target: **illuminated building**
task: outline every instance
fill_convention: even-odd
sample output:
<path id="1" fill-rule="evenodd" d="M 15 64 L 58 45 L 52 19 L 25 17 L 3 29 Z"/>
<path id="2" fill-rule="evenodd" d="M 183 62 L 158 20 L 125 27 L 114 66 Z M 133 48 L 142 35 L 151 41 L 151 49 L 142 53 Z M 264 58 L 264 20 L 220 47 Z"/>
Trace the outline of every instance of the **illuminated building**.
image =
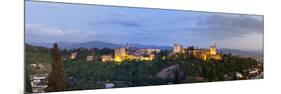
<path id="1" fill-rule="evenodd" d="M 210 54 L 212 55 L 216 55 L 217 53 L 216 54 L 217 48 L 216 50 L 216 45 L 212 46 L 210 46 Z"/>
<path id="2" fill-rule="evenodd" d="M 124 58 L 127 60 L 137 60 L 146 61 L 150 61 L 154 59 L 155 57 L 155 55 L 154 54 L 150 54 L 148 55 L 128 55 Z"/>
<path id="3" fill-rule="evenodd" d="M 129 51 L 127 52 L 125 48 L 116 48 L 114 52 L 114 61 L 119 62 L 121 62 L 125 60 L 135 60 L 150 61 L 154 59 L 155 57 L 154 53 L 153 52 L 159 53 L 160 51 L 160 49 L 145 48 L 141 49 L 137 49 L 134 51 Z"/>
<path id="4" fill-rule="evenodd" d="M 101 58 L 101 60 L 102 62 L 113 61 L 114 59 L 113 60 L 112 55 L 103 55 Z"/>
<path id="5" fill-rule="evenodd" d="M 86 57 L 86 61 L 90 61 L 94 60 L 94 57 L 91 55 Z"/>
<path id="6" fill-rule="evenodd" d="M 104 55 L 101 57 L 101 61 L 103 62 L 110 61 L 121 62 L 125 60 L 134 60 L 149 61 L 153 60 L 155 58 L 155 54 L 160 52 L 160 49 L 150 48 L 142 48 L 140 49 L 126 46 L 126 48 L 116 48 L 114 51 L 114 57 L 111 56 L 113 55 Z M 184 46 L 180 44 L 175 44 L 172 53 L 169 54 L 174 55 L 177 53 L 181 53 L 194 56 L 196 58 L 204 60 L 213 59 L 217 60 L 221 60 L 222 58 L 218 53 L 217 55 L 217 50 L 216 45 L 210 46 L 210 48 L 208 49 L 202 49 L 194 48 L 193 46 L 186 48 L 182 47 Z"/>
<path id="7" fill-rule="evenodd" d="M 156 49 L 148 48 L 142 48 L 144 49 L 140 49 L 136 51 L 142 54 L 153 54 L 153 52 L 159 53 L 160 51 L 160 49 Z"/>
<path id="8" fill-rule="evenodd" d="M 216 50 L 217 51 L 215 44 L 214 46 L 210 46 L 210 49 L 199 49 L 193 50 L 193 55 L 197 58 L 199 58 L 205 60 L 211 59 L 220 60 L 223 58 L 218 54 L 217 54 Z"/>
<path id="9" fill-rule="evenodd" d="M 160 52 L 160 49 L 151 49 L 147 48 L 146 50 L 146 54 L 152 54 L 153 52 L 158 53 Z"/>
<path id="10" fill-rule="evenodd" d="M 73 52 L 72 54 L 71 52 L 70 59 L 75 59 L 78 53 L 77 52 Z"/>
<path id="11" fill-rule="evenodd" d="M 126 53 L 126 49 L 124 48 L 116 48 L 114 51 L 114 61 L 119 62 L 120 62 L 125 59 Z"/>
<path id="12" fill-rule="evenodd" d="M 182 48 L 184 47 L 180 44 L 175 44 L 174 47 L 173 53 L 172 55 L 176 53 L 184 53 L 188 55 L 192 55 L 196 58 L 206 60 L 210 59 L 221 60 L 222 58 L 218 53 L 217 55 L 217 50 L 216 45 L 209 46 L 211 47 L 208 49 L 199 49 L 192 46 L 190 47 L 189 45 L 188 48 Z"/>
<path id="13" fill-rule="evenodd" d="M 183 53 L 184 51 L 183 45 L 177 44 L 175 44 L 173 50 L 174 53 Z"/>
<path id="14" fill-rule="evenodd" d="M 149 56 L 148 54 L 147 60 L 151 61 L 152 60 L 156 57 L 155 56 L 154 54 L 150 54 Z"/>

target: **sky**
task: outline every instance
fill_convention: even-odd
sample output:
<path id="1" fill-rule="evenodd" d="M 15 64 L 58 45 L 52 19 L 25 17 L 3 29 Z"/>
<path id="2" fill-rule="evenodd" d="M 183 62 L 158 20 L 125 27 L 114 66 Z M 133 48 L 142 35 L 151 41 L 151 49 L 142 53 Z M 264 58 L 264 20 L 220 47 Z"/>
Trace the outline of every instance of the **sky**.
<path id="1" fill-rule="evenodd" d="M 51 2 L 35 2 L 27 1 L 25 11 L 25 41 L 28 43 L 40 43 L 63 42 L 77 42 L 100 41 L 121 44 L 132 43 L 162 46 L 173 46 L 176 42 L 185 46 L 196 46 L 200 48 L 206 48 L 215 44 L 219 48 L 226 48 L 253 51 L 259 51 L 263 49 L 263 17 L 256 15 L 249 15 L 218 13 L 203 12 L 171 10 L 152 9 L 142 8 L 117 7 L 109 6 L 85 5 L 79 4 L 49 3 Z"/>

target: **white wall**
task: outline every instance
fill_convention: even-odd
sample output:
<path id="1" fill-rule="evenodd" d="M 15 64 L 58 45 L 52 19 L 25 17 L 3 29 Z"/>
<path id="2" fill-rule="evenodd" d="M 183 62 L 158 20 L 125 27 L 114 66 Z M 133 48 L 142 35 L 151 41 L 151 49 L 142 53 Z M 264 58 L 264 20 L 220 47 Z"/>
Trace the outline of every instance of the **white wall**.
<path id="1" fill-rule="evenodd" d="M 193 10 L 199 11 L 220 12 L 236 13 L 257 14 L 265 15 L 265 31 L 264 29 L 265 39 L 264 43 L 265 45 L 265 78 L 261 80 L 232 81 L 224 82 L 199 83 L 189 84 L 173 85 L 159 86 L 137 87 L 128 88 L 110 89 L 76 91 L 66 92 L 59 92 L 58 94 L 132 94 L 178 94 L 176 93 L 183 94 L 227 94 L 247 94 L 245 93 L 253 94 L 278 93 L 280 94 L 281 77 L 280 72 L 281 72 L 280 54 L 280 33 L 280 21 L 281 14 L 280 9 L 280 3 L 275 0 L 49 0 L 47 1 L 66 2 L 75 2 L 91 4 L 120 5 L 119 6 L 145 7 L 156 8 L 172 9 Z M 1 0 L 0 7 L 0 39 L 0 53 L 1 51 L 0 58 L 0 90 L 1 94 L 6 94 L 23 93 L 23 35 L 24 37 L 23 28 L 23 0 Z"/>

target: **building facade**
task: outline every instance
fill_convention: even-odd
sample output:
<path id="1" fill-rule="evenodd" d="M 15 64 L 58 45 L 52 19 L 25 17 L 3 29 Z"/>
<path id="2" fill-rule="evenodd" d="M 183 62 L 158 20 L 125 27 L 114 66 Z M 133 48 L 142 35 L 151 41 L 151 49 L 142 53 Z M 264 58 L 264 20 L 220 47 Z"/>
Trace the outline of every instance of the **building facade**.
<path id="1" fill-rule="evenodd" d="M 119 62 L 120 62 L 125 59 L 126 53 L 126 49 L 124 48 L 116 48 L 114 51 L 114 61 Z"/>
<path id="2" fill-rule="evenodd" d="M 211 59 L 220 60 L 222 59 L 221 55 L 217 54 L 217 50 L 216 45 L 213 45 L 212 47 L 211 45 L 209 49 L 197 49 L 193 50 L 193 55 L 198 58 L 205 60 Z"/>
<path id="3" fill-rule="evenodd" d="M 113 57 L 111 56 L 113 55 L 103 55 L 101 58 L 102 63 L 103 62 L 114 61 Z"/>
<path id="4" fill-rule="evenodd" d="M 174 44 L 173 53 L 183 53 L 184 51 L 183 45 L 179 44 Z"/>

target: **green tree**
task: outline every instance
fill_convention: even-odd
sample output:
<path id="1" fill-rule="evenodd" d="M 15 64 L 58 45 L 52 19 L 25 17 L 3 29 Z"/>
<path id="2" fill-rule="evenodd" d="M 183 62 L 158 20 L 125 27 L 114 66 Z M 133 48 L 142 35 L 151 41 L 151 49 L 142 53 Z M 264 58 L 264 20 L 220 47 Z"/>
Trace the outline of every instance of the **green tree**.
<path id="1" fill-rule="evenodd" d="M 59 52 L 58 44 L 56 42 L 51 50 L 51 53 L 53 62 L 51 64 L 52 70 L 49 74 L 48 79 L 48 86 L 47 91 L 51 91 L 52 92 L 57 91 L 61 91 L 66 90 L 66 81 L 64 71 L 64 66 L 62 60 L 62 58 Z"/>

